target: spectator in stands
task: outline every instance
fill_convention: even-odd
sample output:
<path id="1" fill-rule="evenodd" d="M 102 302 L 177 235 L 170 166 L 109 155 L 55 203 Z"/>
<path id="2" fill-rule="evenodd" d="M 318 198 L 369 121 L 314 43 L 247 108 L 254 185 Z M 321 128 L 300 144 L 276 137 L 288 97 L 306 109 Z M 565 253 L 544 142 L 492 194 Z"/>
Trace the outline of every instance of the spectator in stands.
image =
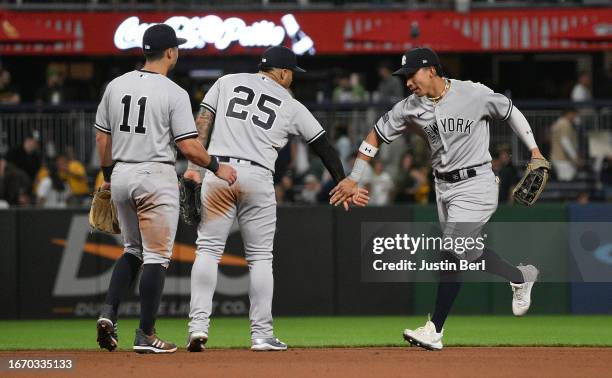
<path id="1" fill-rule="evenodd" d="M 419 169 L 415 167 L 413 163 L 414 160 L 412 152 L 406 152 L 402 157 L 399 164 L 399 168 L 395 180 L 395 192 L 394 203 L 410 203 L 414 202 L 421 203 L 427 203 L 429 191 L 429 187 L 427 175 L 428 173 L 426 169 Z"/>
<path id="2" fill-rule="evenodd" d="M 578 150 L 578 137 L 573 125 L 578 112 L 574 109 L 566 109 L 551 127 L 551 160 L 553 169 L 559 181 L 572 181 L 576 175 L 578 167 L 582 164 Z"/>
<path id="3" fill-rule="evenodd" d="M 411 151 L 414 151 L 414 145 L 410 143 L 411 135 L 407 133 L 399 137 L 392 143 L 386 146 L 379 151 L 378 157 L 386 168 L 386 171 L 393 177 L 397 177 L 398 172 L 401 168 L 401 161 L 410 146 Z M 422 139 L 418 135 L 415 139 Z M 414 153 L 412 156 L 414 161 Z"/>
<path id="4" fill-rule="evenodd" d="M 300 195 L 300 202 L 308 204 L 315 204 L 317 201 L 317 197 L 320 191 L 321 187 L 319 180 L 314 174 L 309 174 L 304 177 L 304 183 Z"/>
<path id="5" fill-rule="evenodd" d="M 41 159 L 39 138 L 37 133 L 27 135 L 21 146 L 17 146 L 9 151 L 5 159 L 26 173 L 29 178 L 30 182 L 33 182 L 41 166 Z"/>
<path id="6" fill-rule="evenodd" d="M 275 186 L 275 190 L 276 200 L 278 204 L 285 203 L 291 203 L 295 201 L 294 185 L 293 180 L 289 175 L 284 175 Z"/>
<path id="7" fill-rule="evenodd" d="M 374 206 L 382 206 L 390 204 L 394 187 L 393 179 L 390 174 L 384 171 L 384 165 L 380 160 L 376 159 L 373 163 L 373 174 L 372 174 L 369 186 L 370 198 L 370 204 Z"/>
<path id="8" fill-rule="evenodd" d="M 333 92 L 333 101 L 339 103 L 349 103 L 362 102 L 366 100 L 366 93 L 364 88 L 360 82 L 359 74 L 353 73 L 349 75 L 345 74 L 341 74 L 337 81 L 337 85 Z"/>
<path id="9" fill-rule="evenodd" d="M 31 185 L 31 181 L 25 172 L 6 160 L 4 156 L 0 155 L 0 207 L 15 206 L 24 206 L 29 205 L 31 201 L 30 197 Z"/>
<path id="10" fill-rule="evenodd" d="M 512 193 L 513 188 L 518 182 L 518 170 L 514 166 L 511 159 L 510 146 L 506 145 L 500 145 L 498 148 L 494 166 L 494 171 L 499 180 L 499 203 L 509 203 L 513 202 Z"/>
<path id="11" fill-rule="evenodd" d="M 67 100 L 66 89 L 64 85 L 64 78 L 55 68 L 49 68 L 47 71 L 47 78 L 46 85 L 38 90 L 36 94 L 36 103 L 41 104 L 54 105 L 58 105 L 65 102 Z"/>
<path id="12" fill-rule="evenodd" d="M 378 72 L 380 79 L 377 90 L 378 96 L 378 101 L 385 103 L 394 103 L 398 102 L 404 98 L 404 87 L 400 78 L 392 75 L 393 71 L 387 62 L 379 67 Z"/>
<path id="13" fill-rule="evenodd" d="M 603 159 L 601 169 L 600 176 L 600 180 L 603 186 L 604 196 L 606 201 L 612 201 L 612 155 L 609 155 Z"/>
<path id="14" fill-rule="evenodd" d="M 37 200 L 37 204 L 39 207 L 50 208 L 63 208 L 67 206 L 69 198 L 71 195 L 70 187 L 62 173 L 62 171 L 66 172 L 67 166 L 67 161 L 65 155 L 58 155 L 47 169 L 47 173 L 39 182 L 36 193 Z"/>
<path id="15" fill-rule="evenodd" d="M 89 192 L 88 180 L 85 166 L 76 158 L 73 146 L 68 146 L 66 149 L 66 157 L 61 159 L 58 167 L 61 177 L 68 183 L 71 193 L 71 195 L 68 201 L 70 205 L 78 205 L 82 204 L 84 199 L 88 198 Z"/>
<path id="16" fill-rule="evenodd" d="M 590 201 L 590 196 L 588 192 L 580 192 L 577 197 L 575 201 L 575 202 L 579 204 L 584 205 L 588 204 Z"/>
<path id="17" fill-rule="evenodd" d="M 349 158 L 353 151 L 353 147 L 350 139 L 348 135 L 348 129 L 346 124 L 342 124 L 337 127 L 336 131 L 337 135 L 335 145 L 336 150 L 338 151 L 339 157 L 342 163 L 346 172 L 349 164 Z"/>
<path id="18" fill-rule="evenodd" d="M 587 72 L 581 72 L 578 77 L 577 83 L 574 86 L 571 93 L 571 100 L 575 102 L 581 102 L 588 101 L 592 100 L 591 85 L 592 83 L 590 74 Z"/>
<path id="19" fill-rule="evenodd" d="M 11 84 L 11 77 L 10 72 L 3 68 L 0 72 L 0 104 L 19 104 L 21 99 L 17 89 Z"/>

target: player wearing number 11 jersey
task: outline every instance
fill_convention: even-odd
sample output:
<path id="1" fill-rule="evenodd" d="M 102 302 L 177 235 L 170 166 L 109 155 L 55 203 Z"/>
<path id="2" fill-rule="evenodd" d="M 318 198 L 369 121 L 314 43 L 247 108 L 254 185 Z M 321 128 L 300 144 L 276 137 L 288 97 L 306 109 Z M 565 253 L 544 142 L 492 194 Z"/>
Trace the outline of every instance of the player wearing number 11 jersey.
<path id="1" fill-rule="evenodd" d="M 116 329 L 119 304 L 122 297 L 133 284 L 142 265 L 140 284 L 140 326 L 136 333 L 133 350 L 140 353 L 170 353 L 176 351 L 176 345 L 157 338 L 154 326 L 165 278 L 171 255 L 178 222 L 179 210 L 178 183 L 174 165 L 176 157 L 175 143 L 190 161 L 209 170 L 231 185 L 235 180 L 235 169 L 210 157 L 199 141 L 187 93 L 165 76 L 175 65 L 178 58 L 178 47 L 186 41 L 176 37 L 175 31 L 167 25 L 159 24 L 147 29 L 143 37 L 143 47 L 146 63 L 142 70 L 129 72 L 113 80 L 107 87 L 96 114 L 96 140 L 105 182 L 100 189 L 110 189 L 116 207 L 124 245 L 124 253 L 114 267 L 106 299 L 97 322 L 99 347 L 112 351 L 119 345 Z"/>

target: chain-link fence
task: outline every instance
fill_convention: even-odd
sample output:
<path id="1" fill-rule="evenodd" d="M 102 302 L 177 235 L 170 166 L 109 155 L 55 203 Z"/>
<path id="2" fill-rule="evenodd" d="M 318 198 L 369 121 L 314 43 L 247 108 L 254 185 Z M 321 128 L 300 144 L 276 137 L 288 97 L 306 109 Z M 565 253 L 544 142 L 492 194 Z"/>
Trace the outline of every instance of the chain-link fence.
<path id="1" fill-rule="evenodd" d="M 90 110 L 77 110 L 68 112 L 10 112 L 0 113 L 0 153 L 21 144 L 25 137 L 32 135 L 39 139 L 45 156 L 66 152 L 67 148 L 73 147 L 76 159 L 88 164 L 95 150 L 95 130 L 92 126 L 95 119 L 95 113 Z M 351 141 L 355 146 L 364 138 L 378 118 L 388 108 L 374 107 L 362 107 L 357 110 L 335 109 L 313 111 L 314 115 L 328 132 L 330 140 L 335 140 L 339 133 L 345 130 Z M 580 121 L 576 126 L 579 137 L 579 150 L 584 152 L 589 150 L 589 140 L 592 140 L 594 135 L 604 135 L 612 132 L 612 110 L 604 108 L 597 110 L 587 110 L 580 113 Z M 523 165 L 529 157 L 525 148 L 518 138 L 506 124 L 493 121 L 490 125 L 490 148 L 493 153 L 500 146 L 511 148 L 514 165 Z M 561 110 L 525 110 L 523 112 L 531 125 L 538 143 L 545 146 L 550 142 L 550 127 L 561 114 Z"/>

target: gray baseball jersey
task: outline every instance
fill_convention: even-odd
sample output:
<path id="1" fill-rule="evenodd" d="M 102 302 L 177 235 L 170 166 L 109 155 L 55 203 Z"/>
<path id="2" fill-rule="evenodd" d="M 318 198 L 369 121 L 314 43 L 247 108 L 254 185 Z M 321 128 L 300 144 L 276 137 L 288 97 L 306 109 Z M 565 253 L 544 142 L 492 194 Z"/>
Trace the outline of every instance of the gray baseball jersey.
<path id="1" fill-rule="evenodd" d="M 216 114 L 208 152 L 213 155 L 234 157 L 253 161 L 273 171 L 278 152 L 287 142 L 290 135 L 301 135 L 308 144 L 324 134 L 324 130 L 314 116 L 283 87 L 263 74 L 242 73 L 223 76 L 217 80 L 205 96 L 201 105 Z"/>
<path id="2" fill-rule="evenodd" d="M 198 136 L 188 96 L 185 90 L 163 75 L 146 71 L 138 70 L 129 72 L 115 79 L 108 84 L 97 110 L 95 128 L 101 131 L 112 135 L 112 157 L 114 161 L 133 162 L 159 162 L 174 163 L 176 159 L 176 149 L 173 142 Z"/>
<path id="3" fill-rule="evenodd" d="M 510 117 L 513 102 L 505 96 L 494 92 L 482 84 L 469 81 L 450 80 L 451 84 L 448 92 L 436 105 L 424 96 L 412 95 L 394 105 L 392 109 L 381 117 L 375 125 L 375 130 L 384 142 L 389 143 L 398 137 L 407 129 L 423 135 L 428 142 L 431 150 L 432 167 L 440 172 L 445 172 L 490 162 L 491 158 L 489 151 L 489 123 L 491 119 L 506 120 Z"/>
<path id="4" fill-rule="evenodd" d="M 190 333 L 208 333 L 213 306 L 212 302 L 217 280 L 217 265 L 222 256 L 227 238 L 234 220 L 238 220 L 244 243 L 246 259 L 249 263 L 249 287 L 251 335 L 254 340 L 274 337 L 272 313 L 273 281 L 272 267 L 274 234 L 276 229 L 276 204 L 273 180 L 273 172 L 279 149 L 286 145 L 289 135 L 301 135 L 309 144 L 325 133 L 322 127 L 304 106 L 294 99 L 286 89 L 265 75 L 244 73 L 225 76 L 219 79 L 207 93 L 201 105 L 216 114 L 208 151 L 213 155 L 231 157 L 230 163 L 237 171 L 237 182 L 231 186 L 207 171 L 201 187 L 202 217 L 198 229 L 197 250 L 191 278 Z M 255 166 L 250 163 L 255 162 L 262 166 Z"/>

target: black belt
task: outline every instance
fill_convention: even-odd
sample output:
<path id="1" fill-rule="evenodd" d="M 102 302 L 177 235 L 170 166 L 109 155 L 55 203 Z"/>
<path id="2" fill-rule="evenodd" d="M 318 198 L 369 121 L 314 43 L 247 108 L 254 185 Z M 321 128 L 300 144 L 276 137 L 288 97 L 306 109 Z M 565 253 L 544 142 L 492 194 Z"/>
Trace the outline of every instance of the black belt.
<path id="1" fill-rule="evenodd" d="M 438 179 L 452 183 L 458 182 L 462 180 L 476 176 L 478 174 L 474 168 L 487 164 L 488 162 L 484 163 L 475 165 L 463 168 L 448 172 L 440 172 L 434 169 L 434 176 Z M 460 172 L 464 170 L 466 171 L 466 177 L 462 178 Z"/>
<path id="2" fill-rule="evenodd" d="M 132 164 L 151 163 L 158 163 L 170 165 L 175 166 L 175 162 L 163 161 L 137 161 L 139 162 L 131 161 L 133 162 L 120 160 L 115 160 L 115 162 L 120 163 Z"/>
<path id="3" fill-rule="evenodd" d="M 238 161 L 238 162 L 242 161 L 249 162 L 251 165 L 260 167 L 268 170 L 268 168 L 258 163 L 251 160 L 239 158 L 230 157 L 226 156 L 221 156 L 215 155 L 215 156 L 219 161 L 220 162 L 224 162 L 226 163 L 230 162 L 230 159 L 234 159 Z"/>

